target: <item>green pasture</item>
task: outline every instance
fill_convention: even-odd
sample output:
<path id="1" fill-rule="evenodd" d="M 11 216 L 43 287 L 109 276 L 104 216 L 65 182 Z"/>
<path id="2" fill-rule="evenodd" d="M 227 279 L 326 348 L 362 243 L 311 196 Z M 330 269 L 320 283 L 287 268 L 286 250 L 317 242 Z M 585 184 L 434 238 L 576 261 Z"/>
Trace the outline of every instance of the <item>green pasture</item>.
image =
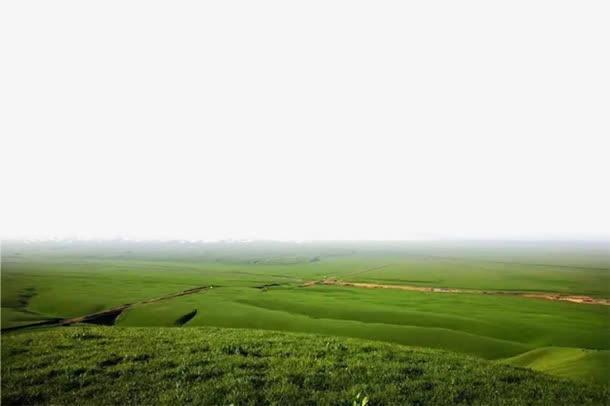
<path id="1" fill-rule="evenodd" d="M 199 313 L 188 325 L 193 326 L 205 325 L 323 333 L 376 339 L 404 344 L 449 349 L 481 356 L 490 359 L 503 358 L 540 346 L 556 345 L 608 350 L 610 335 L 607 326 L 607 308 L 603 306 L 591 306 L 513 297 L 500 297 L 485 295 L 448 294 L 321 286 L 304 288 L 280 286 L 263 291 L 251 288 L 220 288 L 167 301 L 137 306 L 124 313 L 119 320 L 119 326 L 144 326 L 149 325 L 170 326 L 182 315 L 194 309 Z"/>
<path id="2" fill-rule="evenodd" d="M 2 404 L 214 404 L 256 405 L 267 404 L 304 405 L 317 404 L 350 405 L 437 404 L 514 405 L 533 404 L 546 405 L 601 405 L 609 402 L 608 388 L 594 383 L 581 383 L 506 365 L 496 365 L 479 359 L 450 352 L 429 350 L 347 338 L 226 328 L 156 328 L 70 327 L 13 333 L 2 338 Z"/>
<path id="3" fill-rule="evenodd" d="M 608 384 L 610 377 L 609 369 L 608 365 L 610 361 L 610 353 L 606 350 L 595 350 L 580 348 L 546 347 L 542 347 L 502 361 L 512 365 L 526 367 L 550 373 L 554 375 L 585 380 L 592 378 L 597 381 L 603 384 Z"/>
<path id="4" fill-rule="evenodd" d="M 609 293 L 608 278 L 609 268 L 580 268 L 565 266 L 519 262 L 505 262 L 467 259 L 398 259 L 388 258 L 383 267 L 363 272 L 340 274 L 336 276 L 345 281 L 406 285 L 486 290 L 518 291 L 523 292 L 545 292 L 565 294 L 586 295 L 596 297 L 608 297 Z"/>
<path id="5" fill-rule="evenodd" d="M 115 321 L 118 327 L 172 327 L 184 316 L 196 310 L 196 314 L 180 331 L 198 327 L 218 327 L 322 334 L 341 337 L 352 337 L 404 345 L 446 350 L 469 356 L 527 367 L 586 382 L 608 383 L 610 332 L 610 307 L 497 295 L 436 293 L 326 286 L 301 287 L 302 283 L 330 277 L 358 282 L 449 287 L 468 289 L 556 293 L 610 297 L 610 271 L 606 245 L 597 243 L 560 246 L 549 243 L 529 245 L 504 244 L 342 243 L 283 244 L 273 243 L 191 244 L 187 243 L 57 243 L 4 244 L 2 254 L 2 328 L 50 319 L 75 317 L 200 286 L 215 286 L 207 291 L 129 308 Z"/>

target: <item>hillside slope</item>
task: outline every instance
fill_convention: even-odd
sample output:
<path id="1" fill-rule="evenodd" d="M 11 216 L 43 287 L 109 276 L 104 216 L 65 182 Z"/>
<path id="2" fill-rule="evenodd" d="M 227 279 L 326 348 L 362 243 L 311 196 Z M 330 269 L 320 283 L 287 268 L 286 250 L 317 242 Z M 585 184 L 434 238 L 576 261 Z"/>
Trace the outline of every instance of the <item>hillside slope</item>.
<path id="1" fill-rule="evenodd" d="M 610 361 L 610 352 L 602 350 L 595 350 L 576 348 L 552 347 L 545 347 L 536 349 L 502 361 L 512 365 L 531 368 L 535 370 L 543 371 L 554 375 L 583 380 L 593 379 L 602 384 L 608 384 L 610 379 L 608 368 Z"/>
<path id="2" fill-rule="evenodd" d="M 2 404 L 168 404 L 187 403 L 210 404 L 350 404 L 367 396 L 371 404 L 449 404 L 458 403 L 483 404 L 610 404 L 608 389 L 600 385 L 578 383 L 524 369 L 501 365 L 458 354 L 355 339 L 277 332 L 215 328 L 132 328 L 75 326 L 2 335 Z"/>

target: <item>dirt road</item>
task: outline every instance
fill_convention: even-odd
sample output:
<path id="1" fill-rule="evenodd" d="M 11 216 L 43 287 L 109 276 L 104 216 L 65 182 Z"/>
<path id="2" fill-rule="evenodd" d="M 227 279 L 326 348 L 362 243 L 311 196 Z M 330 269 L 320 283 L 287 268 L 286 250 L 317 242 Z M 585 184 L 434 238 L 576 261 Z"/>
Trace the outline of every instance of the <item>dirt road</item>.
<path id="1" fill-rule="evenodd" d="M 402 285 L 377 284 L 373 283 L 349 282 L 336 279 L 323 279 L 325 280 L 308 282 L 300 286 L 305 287 L 316 285 L 330 285 L 352 287 L 358 288 L 389 289 L 441 293 L 461 293 L 478 294 L 518 296 L 530 298 L 560 301 L 566 301 L 574 303 L 606 305 L 610 305 L 610 299 L 600 298 L 593 298 L 588 296 L 576 295 L 568 295 L 549 293 L 530 293 L 506 291 L 484 290 L 459 289 L 451 288 Z"/>

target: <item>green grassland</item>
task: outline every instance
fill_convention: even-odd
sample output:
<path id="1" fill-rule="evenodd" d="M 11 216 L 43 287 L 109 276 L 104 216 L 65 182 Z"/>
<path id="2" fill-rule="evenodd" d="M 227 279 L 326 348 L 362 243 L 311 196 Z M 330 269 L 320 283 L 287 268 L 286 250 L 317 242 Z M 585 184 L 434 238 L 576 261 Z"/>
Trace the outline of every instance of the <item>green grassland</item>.
<path id="1" fill-rule="evenodd" d="M 475 358 L 449 352 L 418 349 L 355 339 L 225 328 L 164 328 L 67 327 L 12 334 L 2 339 L 2 404 L 252 404 L 331 404 L 344 405 L 361 404 L 366 397 L 370 405 L 415 404 L 498 404 L 511 405 L 534 404 L 559 405 L 606 404 L 609 396 L 607 388 L 591 384 L 579 384 L 528 370 L 488 363 Z"/>
<path id="2" fill-rule="evenodd" d="M 128 334 L 173 334 L 184 334 L 190 341 L 200 332 L 217 332 L 216 328 L 240 328 L 241 339 L 268 330 L 370 340 L 388 348 L 423 348 L 452 351 L 454 357 L 477 358 L 480 365 L 514 365 L 541 371 L 584 384 L 609 386 L 610 354 L 610 306 L 559 302 L 505 295 L 424 292 L 317 285 L 301 288 L 302 283 L 333 277 L 347 281 L 505 291 L 555 293 L 610 298 L 610 266 L 607 243 L 479 243 L 471 242 L 355 243 L 214 243 L 42 242 L 27 244 L 5 241 L 2 252 L 2 328 L 50 319 L 75 317 L 192 288 L 213 285 L 214 289 L 152 303 L 132 306 L 119 316 L 115 327 L 104 330 L 110 338 L 116 328 L 119 342 Z M 3 333 L 3 355 L 18 338 L 29 333 Z M 181 328 L 159 328 L 174 326 L 195 310 L 196 314 Z M 112 343 L 105 346 L 106 355 L 118 351 Z M 477 398 L 483 404 L 491 398 Z M 384 401 L 405 399 L 395 396 Z M 170 398 L 157 398 L 170 404 Z"/>
<path id="3" fill-rule="evenodd" d="M 503 361 L 512 365 L 526 367 L 534 369 L 546 371 L 555 375 L 573 378 L 578 377 L 585 381 L 587 377 L 596 376 L 601 383 L 609 383 L 610 377 L 608 365 L 609 361 L 608 351 L 590 350 L 579 348 L 543 347 L 528 352 Z"/>
<path id="4" fill-rule="evenodd" d="M 512 297 L 508 298 L 482 295 L 440 294 L 323 286 L 307 288 L 271 288 L 265 291 L 249 288 L 220 288 L 167 301 L 137 306 L 122 314 L 118 324 L 125 326 L 171 326 L 178 317 L 196 308 L 200 313 L 188 324 L 193 326 L 204 325 L 324 333 L 375 339 L 403 344 L 442 348 L 468 353 L 489 359 L 506 358 L 542 346 L 556 345 L 608 350 L 610 336 L 607 328 L 607 309 L 602 306 L 591 306 Z"/>

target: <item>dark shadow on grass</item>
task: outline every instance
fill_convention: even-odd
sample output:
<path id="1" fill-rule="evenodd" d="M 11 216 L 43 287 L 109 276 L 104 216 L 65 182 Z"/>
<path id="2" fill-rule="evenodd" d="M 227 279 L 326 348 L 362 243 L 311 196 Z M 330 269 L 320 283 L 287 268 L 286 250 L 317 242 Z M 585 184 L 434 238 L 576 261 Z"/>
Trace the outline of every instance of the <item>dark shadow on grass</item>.
<path id="1" fill-rule="evenodd" d="M 175 326 L 180 327 L 184 325 L 194 318 L 197 313 L 197 309 L 194 309 L 194 310 L 184 315 L 177 319 L 174 323 Z"/>

